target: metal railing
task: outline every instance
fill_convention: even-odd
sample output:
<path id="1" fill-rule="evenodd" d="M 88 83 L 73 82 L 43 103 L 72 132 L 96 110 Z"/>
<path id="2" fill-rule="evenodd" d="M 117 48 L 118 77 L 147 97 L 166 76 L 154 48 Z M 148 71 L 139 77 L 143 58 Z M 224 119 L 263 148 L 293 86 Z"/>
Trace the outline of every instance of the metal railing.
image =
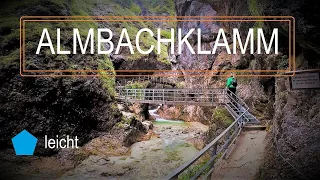
<path id="1" fill-rule="evenodd" d="M 130 89 L 118 88 L 117 100 L 122 100 L 128 102 L 145 103 L 168 104 L 177 104 L 190 105 L 192 104 L 206 106 L 214 106 L 219 105 L 224 103 L 224 89 Z"/>
<path id="2" fill-rule="evenodd" d="M 202 175 L 205 178 L 211 177 L 210 176 L 213 171 L 215 163 L 218 159 L 224 158 L 225 155 L 230 145 L 233 144 L 236 138 L 240 133 L 242 129 L 243 125 L 243 124 L 239 122 L 247 110 L 241 114 L 234 122 L 217 137 L 206 146 L 200 151 L 189 161 L 185 163 L 176 169 L 169 175 L 164 179 L 178 179 L 179 175 L 183 173 L 185 171 L 190 167 L 195 164 L 198 160 L 209 152 L 211 152 L 211 157 L 190 179 L 196 179 Z"/>
<path id="3" fill-rule="evenodd" d="M 151 83 L 160 84 L 164 84 L 169 85 L 175 87 L 176 85 L 177 84 L 172 81 L 170 81 L 170 79 L 159 76 L 140 76 L 136 77 L 132 77 L 120 78 L 116 79 L 116 84 L 119 86 L 124 86 L 128 84 L 137 82 L 142 83 L 140 82 L 145 82 L 149 81 Z"/>
<path id="4" fill-rule="evenodd" d="M 249 110 L 249 108 L 247 104 L 235 94 L 228 89 L 225 90 L 226 94 L 225 107 L 229 112 L 235 119 L 243 112 L 247 109 Z M 255 118 L 249 111 L 247 111 L 242 118 L 243 121 L 253 123 L 259 124 L 261 122 Z"/>
<path id="5" fill-rule="evenodd" d="M 196 104 L 202 106 L 213 106 L 224 105 L 229 112 L 234 117 L 235 121 L 213 140 L 200 151 L 189 161 L 185 163 L 173 171 L 166 179 L 178 179 L 179 175 L 187 171 L 192 166 L 197 164 L 198 160 L 206 155 L 210 154 L 210 159 L 205 162 L 206 163 L 192 175 L 191 179 L 196 179 L 201 176 L 206 178 L 210 176 L 213 171 L 215 163 L 217 160 L 224 158 L 231 144 L 233 144 L 243 127 L 247 122 L 251 121 L 254 116 L 249 113 L 249 108 L 247 104 L 228 89 L 130 89 L 118 88 L 118 99 L 128 102 L 148 103 L 167 104 L 183 104 L 187 105 Z"/>

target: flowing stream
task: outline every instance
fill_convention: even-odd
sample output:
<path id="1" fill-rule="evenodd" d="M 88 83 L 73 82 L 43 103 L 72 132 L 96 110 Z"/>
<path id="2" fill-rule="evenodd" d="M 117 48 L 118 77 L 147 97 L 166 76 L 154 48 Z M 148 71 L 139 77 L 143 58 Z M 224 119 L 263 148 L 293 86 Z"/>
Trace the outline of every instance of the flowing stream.
<path id="1" fill-rule="evenodd" d="M 102 157 L 90 157 L 82 162 L 80 166 L 77 167 L 72 175 L 72 178 L 87 179 L 98 179 L 102 176 L 107 179 L 162 179 L 176 168 L 194 156 L 199 150 L 196 149 L 191 140 L 199 138 L 208 130 L 208 127 L 198 122 L 187 122 L 175 120 L 169 120 L 161 118 L 156 114 L 157 109 L 149 110 L 149 113 L 157 119 L 153 122 L 154 126 L 153 130 L 159 137 L 154 137 L 149 140 L 135 143 L 131 146 L 131 152 L 130 156 L 122 156 L 108 157 L 108 162 L 105 164 L 98 159 Z"/>

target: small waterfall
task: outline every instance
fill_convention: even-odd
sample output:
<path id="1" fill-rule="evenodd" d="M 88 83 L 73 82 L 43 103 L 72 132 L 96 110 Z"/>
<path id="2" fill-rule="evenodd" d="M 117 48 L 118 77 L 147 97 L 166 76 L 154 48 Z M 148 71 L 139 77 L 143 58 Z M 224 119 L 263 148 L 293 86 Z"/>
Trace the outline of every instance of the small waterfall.
<path id="1" fill-rule="evenodd" d="M 149 114 L 157 119 L 159 116 L 160 115 L 156 114 L 157 110 L 160 108 L 160 104 L 156 109 L 149 110 Z"/>
<path id="2" fill-rule="evenodd" d="M 171 124 L 182 124 L 186 122 L 179 120 L 170 120 L 162 118 L 157 114 L 156 115 L 157 110 L 161 107 L 160 105 L 155 109 L 149 110 L 149 114 L 154 117 L 156 118 L 155 121 L 156 123 Z"/>

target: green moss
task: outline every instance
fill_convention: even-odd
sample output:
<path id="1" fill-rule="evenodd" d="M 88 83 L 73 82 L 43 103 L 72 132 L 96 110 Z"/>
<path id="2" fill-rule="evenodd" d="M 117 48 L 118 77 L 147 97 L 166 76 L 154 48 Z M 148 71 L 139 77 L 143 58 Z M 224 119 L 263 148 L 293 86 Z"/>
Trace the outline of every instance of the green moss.
<path id="1" fill-rule="evenodd" d="M 115 96 L 116 93 L 115 88 L 115 77 L 110 75 L 114 75 L 115 74 L 113 65 L 111 61 L 108 57 L 107 55 L 103 55 L 104 58 L 99 62 L 99 70 L 102 70 L 98 73 L 100 73 L 100 79 L 101 79 L 103 83 L 103 87 L 111 94 L 109 95 Z M 108 72 L 104 71 L 106 70 L 110 70 Z"/>
<path id="2" fill-rule="evenodd" d="M 187 180 L 191 179 L 203 166 L 211 159 L 209 157 L 205 157 L 200 163 L 190 166 L 186 171 L 179 175 L 178 180 Z M 210 170 L 210 166 L 206 167 L 206 168 L 203 173 L 205 174 L 206 173 Z"/>
<path id="3" fill-rule="evenodd" d="M 20 34 L 20 30 L 18 29 L 11 29 L 11 33 L 5 36 L 4 37 L 1 44 L 1 47 L 5 47 L 10 44 L 12 44 L 12 45 L 16 43 L 17 42 L 19 43 Z"/>
<path id="4" fill-rule="evenodd" d="M 256 0 L 248 0 L 248 4 L 250 13 L 252 16 L 261 16 L 262 14 L 260 9 L 259 8 L 258 1 Z M 264 26 L 264 25 L 263 21 L 258 21 L 256 22 L 255 22 L 253 26 L 254 30 L 254 39 L 256 39 L 257 35 L 257 29 L 259 28 L 263 28 Z"/>
<path id="5" fill-rule="evenodd" d="M 81 16 L 92 15 L 92 11 L 96 1 L 92 0 L 85 0 L 81 1 L 75 0 L 71 0 L 71 5 L 70 9 L 73 16 L 74 15 Z M 58 4 L 63 4 L 63 1 L 60 0 L 55 2 L 61 2 Z M 67 3 L 66 4 L 67 6 Z"/>
<path id="6" fill-rule="evenodd" d="M 68 56 L 64 54 L 60 54 L 62 55 L 58 55 L 56 58 L 56 60 L 64 61 L 68 60 Z"/>
<path id="7" fill-rule="evenodd" d="M 184 88 L 185 86 L 185 82 L 183 81 L 184 82 L 180 82 L 176 84 L 176 87 L 179 88 Z"/>
<path id="8" fill-rule="evenodd" d="M 252 16 L 260 16 L 261 14 L 261 12 L 258 6 L 257 0 L 248 0 L 248 2 L 249 10 Z"/>
<path id="9" fill-rule="evenodd" d="M 177 150 L 168 150 L 168 148 L 165 152 L 167 157 L 163 160 L 164 162 L 169 163 L 175 161 L 181 161 L 182 159 L 182 158 Z"/>
<path id="10" fill-rule="evenodd" d="M 277 68 L 278 69 L 282 70 L 283 69 L 287 69 L 289 65 L 289 61 L 287 56 L 281 56 L 281 58 L 279 58 Z M 299 59 L 298 57 L 297 59 Z"/>
<path id="11" fill-rule="evenodd" d="M 142 89 L 146 88 L 148 82 L 142 82 L 144 83 L 138 82 L 132 82 L 134 83 L 129 83 L 125 85 L 125 88 L 128 89 Z"/>
<path id="12" fill-rule="evenodd" d="M 19 52 L 20 52 L 19 49 L 15 49 L 17 50 L 11 52 L 9 55 L 5 56 L 0 56 L 0 66 L 5 66 L 3 67 L 9 66 L 9 65 L 14 63 L 14 61 L 17 65 L 19 62 L 20 55 Z"/>
<path id="13" fill-rule="evenodd" d="M 142 0 L 143 3 L 147 9 L 151 12 L 155 14 L 161 15 L 163 14 L 167 14 L 171 16 L 173 16 L 175 15 L 175 11 L 174 6 L 175 8 L 174 1 L 170 0 L 159 1 L 155 0 Z"/>
<path id="14" fill-rule="evenodd" d="M 161 32 L 161 36 L 167 39 L 170 39 L 171 37 L 171 31 L 169 30 L 162 30 Z"/>
<path id="15" fill-rule="evenodd" d="M 214 121 L 217 122 L 221 123 L 222 125 L 226 127 L 232 124 L 233 123 L 233 119 L 232 117 L 226 109 L 221 107 L 218 107 L 214 109 L 213 116 Z"/>
<path id="16" fill-rule="evenodd" d="M 116 124 L 116 126 L 119 128 L 123 128 L 121 129 L 126 128 L 127 128 L 130 123 L 132 120 L 132 118 L 130 119 L 125 116 L 121 116 L 121 121 Z"/>
<path id="17" fill-rule="evenodd" d="M 106 5 L 111 10 L 104 15 L 132 16 L 141 14 L 141 7 L 132 0 L 106 0 L 102 1 L 90 0 L 79 1 L 73 0 L 52 0 L 49 7 L 41 6 L 42 2 L 39 0 L 31 0 L 27 1 L 5 3 L 0 8 L 4 16 L 0 17 L 1 28 L 7 29 L 8 34 L 6 34 L 0 38 L 2 42 L 1 47 L 11 46 L 19 43 L 19 17 L 16 17 L 16 13 L 17 9 L 23 9 L 31 7 L 35 4 L 40 4 L 40 10 L 53 7 L 52 12 L 58 12 L 61 8 L 61 13 L 67 12 L 74 16 L 85 16 L 92 15 L 94 8 L 97 4 L 97 3 Z M 61 30 L 61 37 L 62 41 L 71 39 L 70 34 L 73 28 L 78 28 L 82 39 L 84 40 L 87 36 L 89 28 L 97 28 L 99 23 L 93 22 L 74 22 L 36 23 L 28 22 L 26 25 L 26 51 L 28 52 L 36 50 L 43 28 L 48 28 L 52 42 L 56 41 L 56 33 L 55 29 L 60 26 Z M 151 13 L 161 15 L 164 13 L 169 13 L 169 15 L 175 15 L 174 2 L 170 0 L 161 1 L 151 0 L 153 1 L 143 0 L 144 5 Z M 120 23 L 119 29 L 111 23 L 110 28 L 115 31 L 126 27 L 130 37 L 133 41 L 138 30 L 144 27 L 148 27 L 155 32 L 155 26 L 153 22 L 137 21 L 139 22 L 126 22 Z M 18 60 L 17 55 L 19 46 L 12 49 L 8 49 L 8 54 L 5 56 L 1 56 L 1 64 L 13 63 L 14 59 Z M 161 51 L 157 58 L 162 63 L 170 64 L 170 63 L 167 57 L 167 46 L 161 44 Z M 147 50 L 151 45 L 156 45 L 156 41 L 153 37 L 141 38 L 141 46 Z M 61 60 L 65 61 L 68 57 L 64 55 L 60 56 L 54 56 L 47 50 L 44 57 L 53 60 Z M 109 77 L 107 78 L 103 77 L 106 88 L 112 91 L 111 87 L 113 79 Z M 90 69 L 90 67 L 84 67 L 74 64 L 66 64 L 72 69 Z M 144 56 L 139 53 L 136 53 L 128 58 L 131 60 L 141 59 Z M 170 38 L 170 32 L 165 30 L 161 32 L 162 36 L 166 38 Z M 168 27 L 175 27 L 175 23 L 168 23 Z M 65 50 L 70 50 L 71 47 L 67 46 Z M 101 68 L 107 64 L 103 63 L 100 66 Z M 107 68 L 111 68 L 111 64 L 109 64 Z M 54 45 L 54 49 L 56 50 L 56 45 Z M 95 33 L 95 39 L 97 34 Z"/>
<path id="18" fill-rule="evenodd" d="M 133 89 L 145 89 L 147 87 L 148 83 L 147 81 L 145 82 L 141 82 L 143 83 L 139 82 L 129 83 L 125 85 L 125 88 L 128 89 L 132 89 L 132 90 L 131 90 L 127 91 L 132 94 L 135 94 L 136 98 L 141 99 L 145 98 L 144 97 L 144 93 L 140 91 L 135 92 L 135 90 L 133 90 Z"/>
<path id="19" fill-rule="evenodd" d="M 134 3 L 132 3 L 130 7 L 130 10 L 136 15 L 140 15 L 141 13 L 142 12 L 140 7 Z"/>

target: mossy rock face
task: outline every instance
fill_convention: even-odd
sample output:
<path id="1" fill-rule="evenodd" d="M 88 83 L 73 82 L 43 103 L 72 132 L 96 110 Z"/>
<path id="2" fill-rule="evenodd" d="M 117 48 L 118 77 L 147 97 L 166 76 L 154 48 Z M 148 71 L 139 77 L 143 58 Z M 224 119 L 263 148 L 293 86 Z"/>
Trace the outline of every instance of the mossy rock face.
<path id="1" fill-rule="evenodd" d="M 4 146 L 10 146 L 10 139 L 22 129 L 26 129 L 39 138 L 39 142 L 43 142 L 44 135 L 52 136 L 65 134 L 79 137 L 79 146 L 88 141 L 102 132 L 109 132 L 112 127 L 121 120 L 121 115 L 115 106 L 115 83 L 114 78 L 106 76 L 91 78 L 22 78 L 19 74 L 19 37 L 19 17 L 24 16 L 64 16 L 113 15 L 138 15 L 142 13 L 159 13 L 160 9 L 148 10 L 151 6 L 158 8 L 162 6 L 170 9 L 169 13 L 173 16 L 174 10 L 173 2 L 167 3 L 155 1 L 144 4 L 138 4 L 134 1 L 114 0 L 97 1 L 93 0 L 79 1 L 57 0 L 50 1 L 46 0 L 28 0 L 24 1 L 5 1 L 0 8 L 1 12 L 0 23 L 0 98 L 0 127 L 1 142 L 4 142 Z M 104 55 L 54 55 L 49 51 L 42 51 L 38 56 L 26 56 L 29 60 L 26 64 L 26 69 L 86 69 L 109 70 L 114 73 L 114 65 L 109 57 Z M 79 22 L 67 23 L 63 22 L 55 23 L 34 23 L 28 22 L 26 30 L 26 52 L 35 52 L 42 32 L 45 27 L 51 30 L 50 34 L 53 42 L 55 42 L 56 28 L 61 27 L 62 50 L 72 50 L 72 37 L 70 33 L 73 27 L 77 27 L 81 37 L 86 37 L 89 29 L 101 27 L 99 23 L 84 23 Z M 156 69 L 171 68 L 166 58 L 167 49 L 166 45 L 161 45 L 161 55 L 153 53 L 151 57 L 135 56 L 130 56 L 128 63 L 123 63 L 124 67 L 134 69 L 139 67 L 139 63 L 145 65 L 144 69 L 151 68 Z M 129 36 L 133 36 L 139 29 L 145 27 L 166 27 L 174 27 L 168 23 L 157 24 L 140 22 L 134 23 L 116 23 L 112 25 L 113 30 L 123 29 L 122 25 L 128 28 Z M 147 37 L 142 40 L 142 47 L 146 48 L 155 43 L 154 37 Z M 43 143 L 39 143 L 36 154 L 46 155 L 54 153 L 54 151 L 45 151 Z M 168 32 L 163 30 L 162 37 L 168 37 Z"/>
<path id="2" fill-rule="evenodd" d="M 22 16 L 36 16 L 53 15 L 57 16 L 76 15 L 76 9 L 84 10 L 82 15 L 90 15 L 93 5 L 92 0 L 87 3 L 80 2 L 76 4 L 70 1 L 47 1 L 31 0 L 29 1 L 7 1 L 0 7 L 1 11 L 1 16 L 0 21 L 2 25 L 0 29 L 0 39 L 1 43 L 0 54 L 0 124 L 1 146 L 10 147 L 10 139 L 23 129 L 27 130 L 39 139 L 36 151 L 36 155 L 48 155 L 56 152 L 57 150 L 50 150 L 44 149 L 44 135 L 51 137 L 66 135 L 74 136 L 78 136 L 79 141 L 78 145 L 82 145 L 102 132 L 108 132 L 117 122 L 121 120 L 121 115 L 114 104 L 114 79 L 109 77 L 93 78 L 60 78 L 44 77 L 38 78 L 24 77 L 20 77 L 19 72 L 19 18 Z M 106 56 L 100 55 L 89 55 L 84 58 L 80 56 L 60 55 L 56 56 L 48 52 L 44 51 L 38 56 L 28 56 L 31 60 L 26 64 L 27 68 L 34 69 L 53 69 L 57 68 L 70 69 L 104 69 L 113 70 L 113 66 L 110 60 Z M 28 26 L 26 46 L 26 51 L 35 51 L 41 34 L 42 30 L 48 24 L 41 24 L 35 25 L 31 23 Z M 68 49 L 72 46 L 70 37 L 65 33 L 61 33 L 63 41 L 62 47 Z M 59 23 L 55 25 L 70 29 L 73 25 L 81 27 L 82 24 L 75 24 Z M 87 24 L 91 27 L 98 27 L 94 24 Z M 48 27 L 55 27 L 51 25 Z"/>
<path id="3" fill-rule="evenodd" d="M 231 125 L 234 120 L 230 114 L 226 109 L 221 107 L 218 107 L 214 109 L 213 114 L 213 119 L 214 123 L 220 127 L 229 127 L 227 126 Z"/>
<path id="4" fill-rule="evenodd" d="M 117 109 L 112 108 L 113 101 L 113 97 L 104 90 L 102 82 L 97 78 L 86 79 L 82 78 L 20 78 L 16 76 L 12 76 L 14 72 L 7 70 L 7 72 L 1 71 L 0 77 L 2 83 L 0 87 L 0 120 L 1 126 L 0 133 L 3 141 L 9 142 L 10 138 L 22 130 L 26 129 L 38 138 L 39 142 L 36 150 L 36 154 L 52 154 L 54 150 L 43 149 L 44 135 L 48 135 L 48 137 L 55 137 L 55 135 L 63 135 L 78 136 L 80 145 L 86 142 L 99 134 L 96 132 L 105 132 L 110 130 L 116 122 L 121 121 L 121 115 Z M 9 79 L 4 79 L 6 77 Z"/>

